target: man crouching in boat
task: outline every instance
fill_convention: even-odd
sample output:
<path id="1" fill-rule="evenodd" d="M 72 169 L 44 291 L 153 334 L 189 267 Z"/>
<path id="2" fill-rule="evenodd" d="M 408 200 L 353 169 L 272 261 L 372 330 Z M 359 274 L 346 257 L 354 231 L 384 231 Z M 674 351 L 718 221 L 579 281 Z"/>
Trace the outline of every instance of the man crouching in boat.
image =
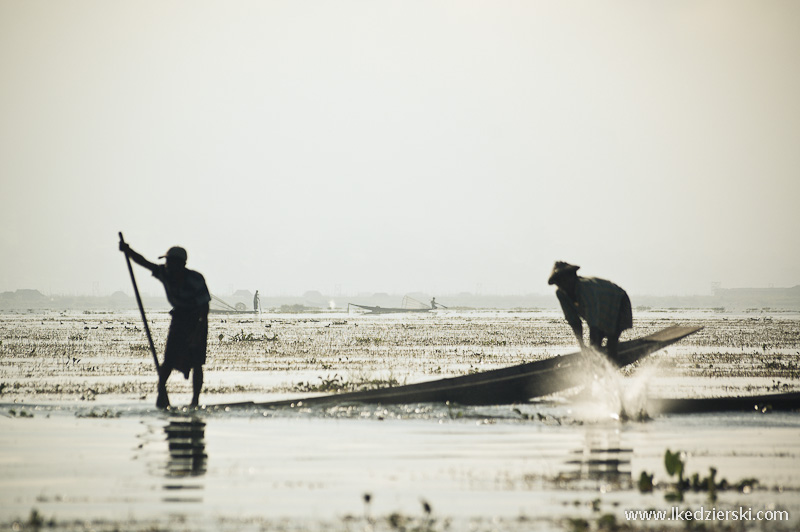
<path id="1" fill-rule="evenodd" d="M 159 370 L 158 395 L 156 405 L 160 408 L 166 408 L 170 405 L 165 384 L 173 369 L 180 370 L 188 380 L 190 370 L 193 374 L 193 395 L 191 406 L 199 406 L 199 397 L 203 383 L 203 366 L 206 361 L 209 303 L 211 299 L 204 277 L 200 273 L 186 268 L 187 254 L 186 250 L 180 247 L 172 247 L 161 258 L 166 258 L 166 264 L 153 264 L 134 251 L 126 243 L 120 242 L 120 249 L 134 262 L 150 270 L 154 276 L 163 283 L 168 301 L 173 307 L 170 312 L 172 316 L 165 348 L 164 361 Z"/>
<path id="2" fill-rule="evenodd" d="M 583 350 L 584 346 L 582 319 L 586 321 L 589 327 L 590 346 L 597 348 L 601 347 L 603 338 L 607 338 L 607 353 L 611 359 L 616 359 L 619 337 L 622 331 L 632 327 L 632 312 L 629 297 L 623 289 L 610 281 L 596 278 L 582 277 L 577 275 L 578 266 L 559 261 L 555 264 L 547 284 L 558 286 L 556 293 L 567 321 L 570 325 Z"/>

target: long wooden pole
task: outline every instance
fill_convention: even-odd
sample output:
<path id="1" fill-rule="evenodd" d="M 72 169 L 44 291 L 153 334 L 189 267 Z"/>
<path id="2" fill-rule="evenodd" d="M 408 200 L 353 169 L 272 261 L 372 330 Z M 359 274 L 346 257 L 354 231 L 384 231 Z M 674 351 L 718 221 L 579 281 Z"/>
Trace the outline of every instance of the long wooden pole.
<path id="1" fill-rule="evenodd" d="M 145 312 L 143 306 L 138 289 L 130 259 L 127 253 L 125 253 L 126 262 L 130 274 L 136 300 L 140 311 L 149 345 L 157 371 L 160 371 L 160 366 L 152 338 L 146 318 Z M 120 243 L 123 244 L 125 243 L 122 233 L 119 232 Z"/>

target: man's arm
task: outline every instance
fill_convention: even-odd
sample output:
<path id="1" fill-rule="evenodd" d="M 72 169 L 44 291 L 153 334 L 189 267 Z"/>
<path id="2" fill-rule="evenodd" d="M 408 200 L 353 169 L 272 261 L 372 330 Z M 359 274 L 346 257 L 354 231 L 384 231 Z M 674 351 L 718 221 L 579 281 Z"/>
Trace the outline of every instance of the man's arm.
<path id="1" fill-rule="evenodd" d="M 150 262 L 141 255 L 130 248 L 128 244 L 120 241 L 119 247 L 120 251 L 124 252 L 131 260 L 139 265 L 148 269 L 153 273 L 159 266 Z"/>
<path id="2" fill-rule="evenodd" d="M 585 348 L 585 345 L 583 337 L 583 331 L 582 324 L 579 322 L 576 327 L 575 325 L 573 328 L 573 332 L 577 339 L 581 348 Z"/>
<path id="3" fill-rule="evenodd" d="M 583 330 L 581 319 L 574 307 L 574 303 L 572 301 L 563 290 L 559 289 L 556 293 L 562 308 L 566 320 L 572 328 L 573 332 L 582 348 L 584 347 Z"/>

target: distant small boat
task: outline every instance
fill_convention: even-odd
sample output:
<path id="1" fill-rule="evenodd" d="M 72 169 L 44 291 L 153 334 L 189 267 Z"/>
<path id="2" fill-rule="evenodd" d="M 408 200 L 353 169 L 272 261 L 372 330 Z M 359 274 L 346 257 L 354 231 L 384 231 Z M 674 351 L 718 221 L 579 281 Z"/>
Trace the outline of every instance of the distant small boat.
<path id="1" fill-rule="evenodd" d="M 444 305 L 436 304 L 436 307 L 427 305 L 407 295 L 404 298 L 401 307 L 387 307 L 363 305 L 363 304 L 348 303 L 348 313 L 350 305 L 356 307 L 369 311 L 370 314 L 414 313 L 428 312 L 438 307 L 446 308 Z"/>
<path id="2" fill-rule="evenodd" d="M 363 305 L 359 304 L 349 303 L 348 306 L 352 306 L 367 310 L 372 314 L 380 314 L 403 313 L 413 313 L 428 312 L 434 309 L 430 308 L 397 308 Z"/>
<path id="3" fill-rule="evenodd" d="M 236 309 L 232 310 L 210 308 L 209 311 L 210 314 L 235 315 L 240 315 L 257 314 L 257 311 L 249 310 L 240 310 Z"/>

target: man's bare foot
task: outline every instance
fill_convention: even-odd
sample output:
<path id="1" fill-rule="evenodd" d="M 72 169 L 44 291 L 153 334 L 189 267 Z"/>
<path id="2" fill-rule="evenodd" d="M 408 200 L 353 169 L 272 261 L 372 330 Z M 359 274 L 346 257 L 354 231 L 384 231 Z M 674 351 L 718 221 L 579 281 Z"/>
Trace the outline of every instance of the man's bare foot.
<path id="1" fill-rule="evenodd" d="M 165 393 L 159 393 L 157 399 L 156 404 L 157 408 L 165 409 L 169 407 L 170 403 L 168 397 Z"/>

